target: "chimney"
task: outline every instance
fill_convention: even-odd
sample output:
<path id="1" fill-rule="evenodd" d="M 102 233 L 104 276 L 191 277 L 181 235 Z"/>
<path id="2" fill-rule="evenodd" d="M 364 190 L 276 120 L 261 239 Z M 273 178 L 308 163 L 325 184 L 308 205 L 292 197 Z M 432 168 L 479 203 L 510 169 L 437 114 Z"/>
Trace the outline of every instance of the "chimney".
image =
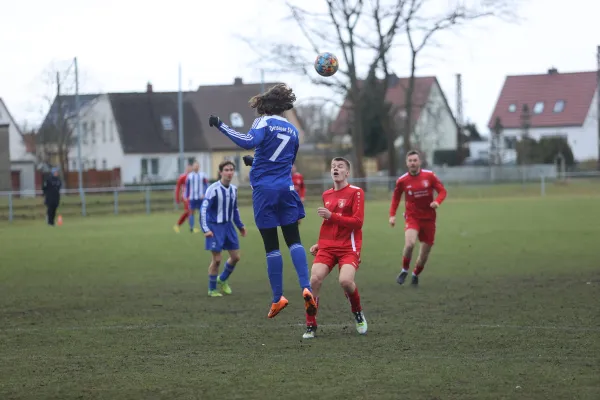
<path id="1" fill-rule="evenodd" d="M 234 86 L 239 86 L 243 85 L 243 81 L 241 77 L 236 77 L 234 80 Z"/>
<path id="2" fill-rule="evenodd" d="M 558 70 L 554 67 L 553 67 L 548 70 L 548 74 L 551 75 L 558 74 Z"/>
<path id="3" fill-rule="evenodd" d="M 153 91 L 153 86 L 149 81 L 147 84 L 147 93 L 152 93 Z"/>

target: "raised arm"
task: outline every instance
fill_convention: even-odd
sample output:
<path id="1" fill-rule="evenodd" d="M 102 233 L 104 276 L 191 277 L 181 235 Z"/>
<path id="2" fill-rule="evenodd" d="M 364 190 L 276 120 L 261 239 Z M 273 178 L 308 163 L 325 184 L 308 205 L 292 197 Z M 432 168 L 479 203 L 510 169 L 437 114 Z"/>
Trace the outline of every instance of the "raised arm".
<path id="1" fill-rule="evenodd" d="M 361 188 L 355 194 L 352 201 L 352 216 L 342 216 L 332 213 L 330 220 L 340 226 L 347 227 L 353 229 L 358 229 L 362 228 L 363 223 L 364 219 L 364 192 Z"/>
<path id="2" fill-rule="evenodd" d="M 265 130 L 266 124 L 262 118 L 257 118 L 248 133 L 242 133 L 238 132 L 226 124 L 219 120 L 217 127 L 220 131 L 228 137 L 237 145 L 245 149 L 252 149 L 258 146 L 263 140 L 265 136 Z"/>

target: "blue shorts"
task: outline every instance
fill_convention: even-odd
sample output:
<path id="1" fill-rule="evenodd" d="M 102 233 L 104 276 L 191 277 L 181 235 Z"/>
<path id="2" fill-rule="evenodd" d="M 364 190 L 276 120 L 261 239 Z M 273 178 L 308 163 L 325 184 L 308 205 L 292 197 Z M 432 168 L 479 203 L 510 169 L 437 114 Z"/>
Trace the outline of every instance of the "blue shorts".
<path id="1" fill-rule="evenodd" d="M 225 223 L 215 224 L 208 223 L 209 230 L 213 233 L 213 237 L 209 237 L 205 238 L 205 249 L 209 251 L 218 252 L 225 250 L 239 250 L 239 243 L 238 236 L 234 223 L 229 222 Z"/>
<path id="2" fill-rule="evenodd" d="M 202 203 L 205 200 L 201 199 L 199 200 L 189 200 L 189 204 L 190 210 L 200 210 Z"/>
<path id="3" fill-rule="evenodd" d="M 255 188 L 252 193 L 253 206 L 255 222 L 259 229 L 265 229 L 292 224 L 305 217 L 305 210 L 298 193 L 292 189 L 271 189 Z"/>

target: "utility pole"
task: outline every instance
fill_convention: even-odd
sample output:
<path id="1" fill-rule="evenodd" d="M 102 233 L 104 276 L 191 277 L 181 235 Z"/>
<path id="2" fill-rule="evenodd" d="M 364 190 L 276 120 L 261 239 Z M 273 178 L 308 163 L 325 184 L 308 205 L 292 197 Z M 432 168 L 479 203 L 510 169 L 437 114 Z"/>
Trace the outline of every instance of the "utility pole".
<path id="1" fill-rule="evenodd" d="M 598 170 L 600 170 L 600 46 L 597 46 L 597 92 L 596 96 L 597 106 L 597 114 L 596 118 L 597 120 L 598 142 Z"/>
<path id="2" fill-rule="evenodd" d="M 183 105 L 182 82 L 182 73 L 181 64 L 179 64 L 179 79 L 178 102 L 178 125 L 179 147 L 179 174 L 183 174 L 185 167 L 184 144 L 184 133 L 183 110 Z"/>
<path id="3" fill-rule="evenodd" d="M 465 154 L 463 138 L 463 129 L 464 125 L 463 116 L 463 109 L 462 86 L 462 79 L 461 74 L 456 74 L 456 105 L 457 139 L 457 151 L 459 159 L 459 163 L 462 164 L 465 159 Z"/>
<path id="4" fill-rule="evenodd" d="M 81 211 L 83 216 L 86 216 L 86 209 L 85 194 L 83 188 L 82 170 L 81 143 L 80 115 L 81 111 L 79 93 L 79 83 L 78 66 L 77 57 L 74 58 L 75 80 L 75 96 L 76 128 L 77 142 L 78 176 L 78 183 L 82 209 Z"/>

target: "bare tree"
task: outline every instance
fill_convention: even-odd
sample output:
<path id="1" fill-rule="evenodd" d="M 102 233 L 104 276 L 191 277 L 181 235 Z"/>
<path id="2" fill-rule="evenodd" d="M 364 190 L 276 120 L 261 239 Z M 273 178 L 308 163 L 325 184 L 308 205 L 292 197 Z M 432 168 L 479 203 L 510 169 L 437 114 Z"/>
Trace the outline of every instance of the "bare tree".
<path id="1" fill-rule="evenodd" d="M 418 57 L 424 50 L 435 44 L 435 37 L 441 32 L 451 30 L 475 20 L 488 17 L 511 18 L 516 21 L 515 13 L 517 0 L 489 0 L 477 1 L 470 5 L 468 1 L 464 2 L 449 3 L 448 8 L 440 12 L 432 12 L 432 0 L 408 0 L 407 11 L 403 24 L 410 51 L 410 75 L 405 92 L 405 99 L 406 117 L 404 121 L 403 138 L 403 149 L 411 149 L 411 138 L 415 123 L 412 119 L 413 115 L 415 83 Z"/>
<path id="2" fill-rule="evenodd" d="M 44 83 L 49 92 L 42 96 L 48 105 L 44 121 L 35 135 L 35 145 L 38 162 L 48 165 L 53 164 L 59 167 L 62 175 L 69 171 L 69 154 L 77 140 L 76 123 L 77 111 L 75 105 L 75 83 L 73 67 L 69 67 L 65 69 L 52 65 L 44 72 Z M 90 107 L 81 102 L 81 109 L 80 118 L 89 112 Z M 87 137 L 82 129 L 83 138 Z"/>
<path id="3" fill-rule="evenodd" d="M 367 90 L 369 85 L 377 81 L 377 74 L 386 76 L 388 63 L 387 55 L 394 44 L 406 0 L 325 0 L 326 13 L 315 13 L 288 2 L 291 18 L 297 25 L 308 42 L 308 47 L 283 43 L 258 43 L 243 39 L 261 54 L 262 62 L 276 63 L 278 72 L 286 71 L 298 72 L 309 78 L 312 83 L 328 87 L 346 99 L 343 106 L 349 117 L 348 126 L 353 142 L 353 148 L 356 176 L 360 178 L 365 176 L 363 161 L 364 147 L 362 113 L 360 105 L 362 93 Z M 318 77 L 307 60 L 314 60 L 314 56 L 326 48 L 331 51 L 336 46 L 341 65 L 337 75 L 327 78 Z M 364 65 L 368 65 L 368 75 L 372 79 L 363 82 L 360 75 Z M 382 98 L 377 101 L 384 104 L 385 90 Z M 387 85 L 384 78 L 382 85 Z M 367 58 L 368 63 L 362 63 Z"/>
<path id="4" fill-rule="evenodd" d="M 308 143 L 331 142 L 331 137 L 330 129 L 332 123 L 335 118 L 331 109 L 328 105 L 323 103 L 312 102 L 310 103 L 302 104 L 295 107 L 298 118 L 306 135 L 305 140 Z"/>

